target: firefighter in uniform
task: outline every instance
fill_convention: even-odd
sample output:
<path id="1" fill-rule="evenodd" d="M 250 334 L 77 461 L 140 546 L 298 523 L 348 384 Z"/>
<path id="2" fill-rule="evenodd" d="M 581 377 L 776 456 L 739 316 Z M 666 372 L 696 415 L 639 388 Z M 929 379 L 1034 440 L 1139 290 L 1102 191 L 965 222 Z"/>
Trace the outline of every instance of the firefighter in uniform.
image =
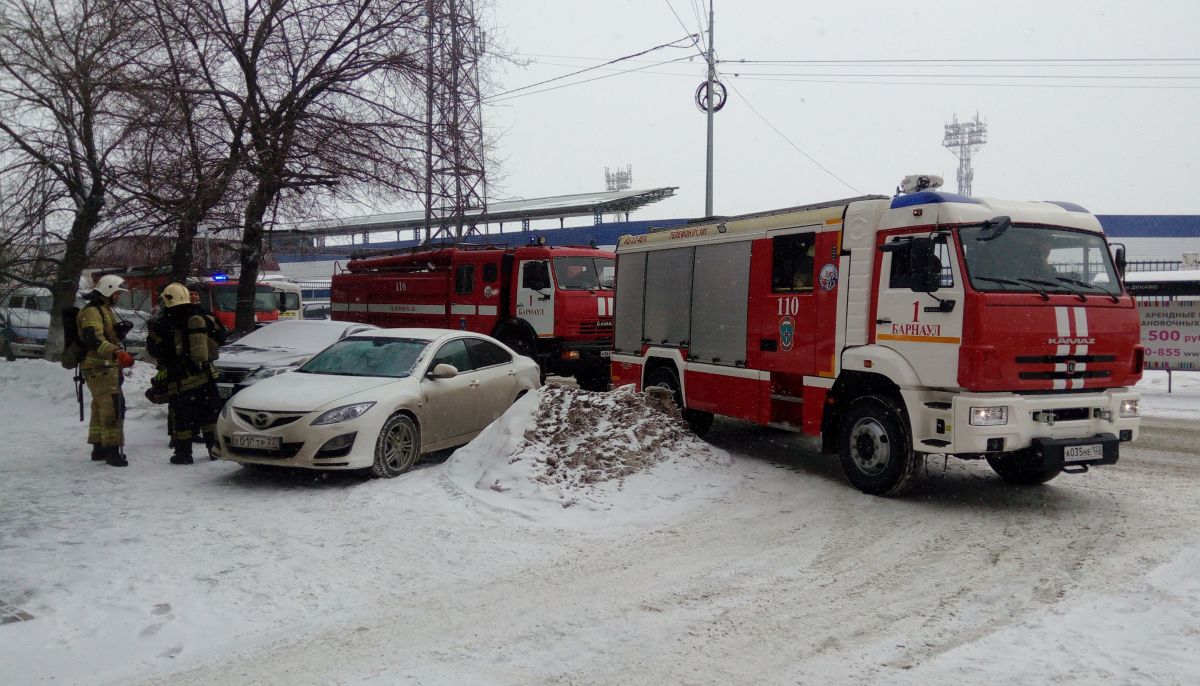
<path id="1" fill-rule="evenodd" d="M 161 295 L 163 309 L 149 329 L 148 350 L 158 362 L 158 371 L 151 385 L 168 399 L 168 428 L 174 453 L 170 460 L 171 464 L 192 464 L 192 439 L 201 433 L 210 454 L 215 440 L 215 425 L 221 405 L 216 386 L 217 373 L 211 364 L 216 358 L 216 343 L 211 334 L 213 326 L 200 307 L 191 303 L 188 290 L 178 282 L 165 287 Z"/>
<path id="2" fill-rule="evenodd" d="M 86 348 L 86 354 L 80 364 L 80 370 L 92 398 L 88 440 L 92 447 L 92 460 L 105 461 L 108 465 L 122 467 L 128 464 L 123 451 L 123 425 L 125 405 L 121 387 L 123 378 L 120 370 L 133 365 L 134 357 L 121 346 L 118 321 L 112 307 L 118 293 L 126 290 L 123 280 L 115 275 L 106 275 L 99 280 L 87 299 L 86 305 L 80 309 L 76 322 L 78 336 Z"/>

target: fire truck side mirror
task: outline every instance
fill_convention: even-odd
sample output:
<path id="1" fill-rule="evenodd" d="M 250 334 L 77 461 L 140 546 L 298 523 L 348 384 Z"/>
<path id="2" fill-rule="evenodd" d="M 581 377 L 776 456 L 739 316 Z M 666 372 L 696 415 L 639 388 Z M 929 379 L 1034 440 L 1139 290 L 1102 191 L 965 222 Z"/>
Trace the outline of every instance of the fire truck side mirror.
<path id="1" fill-rule="evenodd" d="M 1114 262 L 1119 276 L 1123 280 L 1125 277 L 1127 262 L 1124 245 L 1118 245 L 1115 247 Z"/>
<path id="2" fill-rule="evenodd" d="M 912 238 L 910 253 L 910 272 L 912 276 L 911 291 L 933 293 L 940 289 L 942 266 L 940 258 L 936 255 L 934 240 L 928 237 Z"/>

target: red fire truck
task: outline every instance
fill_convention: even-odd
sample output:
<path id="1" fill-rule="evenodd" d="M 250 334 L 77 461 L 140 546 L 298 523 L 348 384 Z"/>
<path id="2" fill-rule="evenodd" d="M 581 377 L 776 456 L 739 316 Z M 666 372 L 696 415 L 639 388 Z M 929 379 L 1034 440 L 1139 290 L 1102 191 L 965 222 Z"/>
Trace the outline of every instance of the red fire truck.
<path id="1" fill-rule="evenodd" d="M 1080 206 L 1059 202 L 1006 202 L 936 192 L 937 177 L 908 177 L 898 197 L 871 196 L 722 219 L 621 239 L 617 248 L 616 328 L 612 383 L 670 387 L 694 430 L 703 433 L 717 414 L 821 437 L 824 451 L 837 452 L 849 480 L 863 492 L 892 496 L 907 487 L 922 456 L 933 454 L 985 460 L 1008 483 L 1033 484 L 1118 461 L 1119 443 L 1138 437 L 1140 396 L 1131 389 L 1142 375 L 1143 357 L 1136 306 L 1120 282 L 1124 253 L 1111 254 L 1097 219 Z"/>
<path id="2" fill-rule="evenodd" d="M 545 373 L 575 376 L 582 388 L 593 390 L 607 389 L 613 326 L 613 253 L 585 247 L 555 247 L 536 245 L 520 247 L 461 245 L 430 248 L 352 259 L 344 272 L 333 274 L 331 285 L 332 319 L 370 323 L 384 327 L 432 327 L 455 328 L 492 335 L 519 352 L 537 360 Z"/>
<path id="3" fill-rule="evenodd" d="M 108 273 L 115 273 L 124 279 L 129 292 L 120 296 L 119 305 L 150 313 L 158 304 L 158 297 L 163 288 L 171 282 L 169 268 L 136 268 L 127 271 L 107 272 L 97 272 L 95 278 Z M 234 326 L 237 296 L 238 281 L 220 273 L 209 277 L 187 280 L 186 286 L 200 294 L 200 304 L 212 311 L 225 327 L 232 330 Z M 256 285 L 255 304 L 255 323 L 275 322 L 279 317 L 279 305 L 271 283 L 261 282 Z"/>

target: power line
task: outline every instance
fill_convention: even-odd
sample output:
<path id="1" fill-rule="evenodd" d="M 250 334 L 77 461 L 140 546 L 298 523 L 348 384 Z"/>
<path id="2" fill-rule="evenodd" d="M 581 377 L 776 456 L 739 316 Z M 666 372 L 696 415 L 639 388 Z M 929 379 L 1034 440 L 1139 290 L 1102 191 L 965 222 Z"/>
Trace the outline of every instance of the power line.
<path id="1" fill-rule="evenodd" d="M 705 56 L 699 45 L 698 36 L 697 34 L 693 34 L 680 17 L 669 0 L 664 0 L 671 12 L 675 17 L 681 26 L 692 38 L 693 42 L 693 46 L 697 51 L 700 57 L 705 58 Z"/>
<path id="2" fill-rule="evenodd" d="M 625 74 L 640 72 L 658 66 L 679 62 L 691 58 L 687 56 L 659 62 L 640 67 L 632 68 L 591 78 L 541 89 L 534 91 L 507 95 L 503 93 L 484 99 L 490 104 L 565 88 Z M 542 83 L 546 83 L 559 79 L 551 79 Z M 564 78 L 570 74 L 558 78 Z"/>
<path id="3" fill-rule="evenodd" d="M 803 83 L 859 85 L 934 86 L 996 88 L 1065 88 L 1088 89 L 1150 89 L 1183 90 L 1200 89 L 1200 86 L 1193 86 L 1157 84 L 1152 85 L 1067 83 L 1059 84 L 1033 83 L 989 83 L 918 81 L 856 80 L 846 80 L 844 76 L 840 78 L 807 78 L 746 76 L 737 74 L 728 75 L 748 81 L 758 81 L 784 83 Z"/>
<path id="4" fill-rule="evenodd" d="M 988 58 L 966 59 L 896 59 L 892 58 L 876 59 L 836 60 L 829 59 L 815 60 L 759 60 L 739 58 L 740 59 L 718 60 L 723 63 L 757 64 L 921 64 L 942 63 L 946 64 L 1039 63 L 1055 64 L 1064 63 L 1130 63 L 1149 64 L 1175 62 L 1189 64 L 1200 63 L 1200 58 L 1182 57 L 1184 58 Z"/>
<path id="5" fill-rule="evenodd" d="M 605 66 L 650 53 L 657 50 L 670 47 L 678 47 L 676 44 L 688 39 L 695 40 L 695 35 L 689 34 L 683 38 L 649 48 L 633 54 L 611 59 L 599 65 L 590 66 L 580 70 L 516 88 L 489 96 L 487 99 L 494 99 L 574 76 Z"/>
<path id="6" fill-rule="evenodd" d="M 805 77 L 862 78 L 974 78 L 997 79 L 1068 79 L 1091 80 L 1193 80 L 1200 79 L 1200 74 L 1194 75 L 1108 75 L 1086 74 L 945 74 L 931 73 L 909 74 L 887 73 L 831 73 L 738 71 L 731 74 L 735 76 L 801 76 Z"/>
<path id="7" fill-rule="evenodd" d="M 811 155 L 802 149 L 785 134 L 773 124 L 761 113 L 754 107 L 739 89 L 731 83 L 730 87 L 741 99 L 744 104 L 761 120 L 778 135 L 782 138 L 797 151 L 819 168 L 827 174 L 855 192 L 861 195 L 862 192 L 830 170 L 823 165 Z"/>

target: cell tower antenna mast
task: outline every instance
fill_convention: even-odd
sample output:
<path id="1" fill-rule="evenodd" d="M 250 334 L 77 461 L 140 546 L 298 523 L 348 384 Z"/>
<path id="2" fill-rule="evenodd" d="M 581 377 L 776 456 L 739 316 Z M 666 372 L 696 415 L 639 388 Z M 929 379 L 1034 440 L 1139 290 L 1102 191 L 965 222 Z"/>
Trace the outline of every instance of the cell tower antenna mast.
<path id="1" fill-rule="evenodd" d="M 987 126 L 977 112 L 973 120 L 961 122 L 954 116 L 951 123 L 946 124 L 943 142 L 943 146 L 951 151 L 959 160 L 957 174 L 958 194 L 972 196 L 973 169 L 972 162 L 973 154 L 981 149 L 987 142 Z"/>

